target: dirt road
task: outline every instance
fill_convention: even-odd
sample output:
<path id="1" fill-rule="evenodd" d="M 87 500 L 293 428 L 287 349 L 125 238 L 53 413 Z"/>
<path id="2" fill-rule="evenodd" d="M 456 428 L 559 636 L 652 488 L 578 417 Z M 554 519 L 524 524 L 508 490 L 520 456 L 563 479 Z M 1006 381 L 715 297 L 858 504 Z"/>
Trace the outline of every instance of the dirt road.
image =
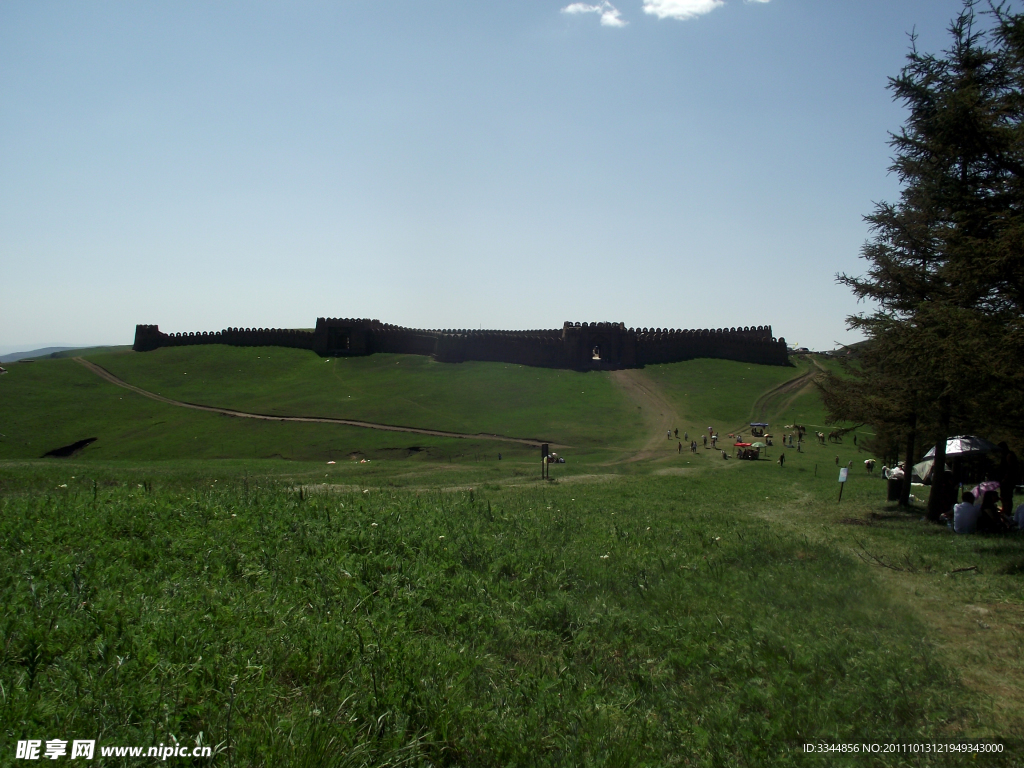
<path id="1" fill-rule="evenodd" d="M 667 439 L 661 436 L 664 430 L 669 430 L 680 422 L 679 414 L 671 403 L 665 398 L 657 384 L 650 379 L 642 369 L 624 369 L 610 372 L 611 380 L 622 389 L 629 400 L 640 407 L 646 430 L 651 436 L 639 451 L 629 457 L 627 461 L 636 461 L 665 455 Z"/>

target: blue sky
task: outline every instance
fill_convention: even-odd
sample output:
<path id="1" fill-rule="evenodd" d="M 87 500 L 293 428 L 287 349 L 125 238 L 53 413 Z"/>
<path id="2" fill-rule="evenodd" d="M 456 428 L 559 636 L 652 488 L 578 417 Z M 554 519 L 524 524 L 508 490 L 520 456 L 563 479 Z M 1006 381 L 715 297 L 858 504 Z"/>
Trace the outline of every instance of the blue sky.
<path id="1" fill-rule="evenodd" d="M 862 219 L 877 201 L 899 196 L 886 138 L 905 118 L 885 87 L 904 62 L 912 28 L 922 50 L 941 50 L 960 0 L 623 0 L 613 3 L 381 0 L 342 2 L 56 2 L 10 0 L 0 10 L 0 352 L 54 344 L 130 344 L 136 323 L 157 323 L 166 332 L 215 330 L 230 326 L 311 327 L 317 316 L 370 317 L 408 326 L 522 329 L 560 327 L 563 321 L 623 321 L 628 326 L 695 328 L 769 324 L 790 342 L 821 349 L 856 340 L 845 329 L 845 316 L 862 309 L 835 280 L 835 272 L 863 272 L 860 248 L 869 233 Z"/>

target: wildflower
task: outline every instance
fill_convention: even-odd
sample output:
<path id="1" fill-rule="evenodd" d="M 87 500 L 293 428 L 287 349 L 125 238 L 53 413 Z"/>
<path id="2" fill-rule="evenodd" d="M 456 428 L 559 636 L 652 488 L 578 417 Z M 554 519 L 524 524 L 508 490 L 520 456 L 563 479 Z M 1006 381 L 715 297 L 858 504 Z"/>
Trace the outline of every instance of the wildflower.
<path id="1" fill-rule="evenodd" d="M 369 489 L 364 489 L 362 492 L 365 494 L 367 494 L 369 493 Z"/>
<path id="2" fill-rule="evenodd" d="M 374 522 L 375 523 L 371 523 L 371 527 L 378 527 L 378 524 Z"/>
<path id="3" fill-rule="evenodd" d="M 62 484 L 57 487 L 61 488 L 66 488 L 68 487 L 67 484 Z M 139 487 L 141 487 L 140 485 Z"/>
<path id="4" fill-rule="evenodd" d="M 440 535 L 439 538 L 439 540 L 444 540 L 445 538 L 445 536 L 444 535 Z"/>
<path id="5" fill-rule="evenodd" d="M 610 558 L 610 554 L 607 554 L 600 556 L 600 559 L 608 559 Z"/>

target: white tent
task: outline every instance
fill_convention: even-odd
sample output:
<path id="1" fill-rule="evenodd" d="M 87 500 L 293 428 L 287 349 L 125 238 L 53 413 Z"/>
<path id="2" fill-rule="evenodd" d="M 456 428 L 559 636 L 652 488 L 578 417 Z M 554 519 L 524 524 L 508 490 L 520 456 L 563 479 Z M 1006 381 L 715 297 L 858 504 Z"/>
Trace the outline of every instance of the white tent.
<path id="1" fill-rule="evenodd" d="M 934 458 L 928 458 L 912 466 L 912 479 L 917 482 L 926 483 L 930 482 L 930 477 L 934 467 Z M 947 464 L 947 470 L 950 468 Z"/>

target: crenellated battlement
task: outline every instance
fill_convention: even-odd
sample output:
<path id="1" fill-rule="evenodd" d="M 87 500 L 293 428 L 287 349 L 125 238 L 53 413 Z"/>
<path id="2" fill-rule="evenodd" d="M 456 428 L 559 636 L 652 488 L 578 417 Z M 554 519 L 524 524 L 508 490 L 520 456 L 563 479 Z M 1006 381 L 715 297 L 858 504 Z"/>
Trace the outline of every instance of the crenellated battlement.
<path id="1" fill-rule="evenodd" d="M 612 370 L 705 357 L 774 365 L 789 365 L 785 339 L 773 337 L 771 325 L 707 329 L 627 328 L 622 322 L 565 322 L 562 328 L 521 331 L 454 329 L 429 330 L 404 327 L 364 318 L 318 318 L 314 330 L 255 328 L 229 328 L 215 332 L 163 334 L 157 325 L 136 325 L 134 351 L 150 351 L 161 347 L 206 344 L 225 344 L 235 346 L 277 346 L 308 349 L 324 357 L 359 356 L 382 352 L 428 355 L 441 362 L 488 361 L 580 370 Z"/>

